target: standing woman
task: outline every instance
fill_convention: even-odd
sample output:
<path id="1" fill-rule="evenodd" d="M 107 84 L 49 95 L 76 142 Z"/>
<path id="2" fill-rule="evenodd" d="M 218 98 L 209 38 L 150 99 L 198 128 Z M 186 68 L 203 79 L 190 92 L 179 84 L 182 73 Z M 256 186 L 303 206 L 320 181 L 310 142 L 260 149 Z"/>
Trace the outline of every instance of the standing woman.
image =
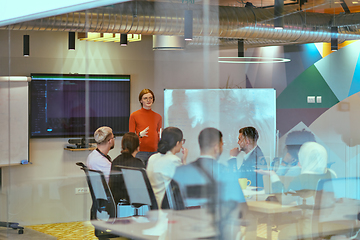
<path id="1" fill-rule="evenodd" d="M 120 201 L 120 199 L 124 200 L 129 201 L 129 198 L 125 186 L 122 175 L 120 175 L 116 167 L 117 165 L 133 167 L 140 168 L 145 168 L 145 166 L 141 159 L 135 158 L 136 155 L 139 151 L 139 137 L 134 133 L 130 132 L 123 135 L 122 140 L 122 150 L 120 155 L 114 159 L 111 165 L 111 173 L 109 183 L 110 188 L 116 203 Z"/>
<path id="2" fill-rule="evenodd" d="M 129 124 L 129 132 L 134 132 L 139 136 L 140 140 L 140 150 L 136 157 L 142 160 L 146 166 L 149 158 L 152 154 L 156 153 L 159 140 L 159 136 L 162 125 L 162 117 L 151 109 L 155 99 L 154 93 L 149 89 L 143 89 L 139 95 L 139 101 L 142 108 L 134 112 L 130 115 Z"/>
<path id="3" fill-rule="evenodd" d="M 158 153 L 151 156 L 148 163 L 147 170 L 147 174 L 156 197 L 157 202 L 160 209 L 165 194 L 165 190 L 174 176 L 176 167 L 186 163 L 188 150 L 182 146 L 185 142 L 182 131 L 178 128 L 174 127 L 168 127 L 162 132 L 161 139 L 158 145 Z M 181 152 L 182 151 L 183 155 L 181 159 L 174 154 Z"/>

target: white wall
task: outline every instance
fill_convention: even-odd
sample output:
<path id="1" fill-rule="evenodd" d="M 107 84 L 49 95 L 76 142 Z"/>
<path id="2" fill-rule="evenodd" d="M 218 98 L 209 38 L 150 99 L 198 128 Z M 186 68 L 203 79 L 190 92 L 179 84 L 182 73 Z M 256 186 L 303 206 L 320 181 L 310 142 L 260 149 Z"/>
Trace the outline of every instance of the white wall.
<path id="1" fill-rule="evenodd" d="M 67 51 L 68 32 L 0 31 L 0 76 L 29 76 L 33 73 L 126 74 L 131 74 L 131 113 L 140 107 L 138 100 L 138 93 L 144 88 L 151 88 L 157 97 L 154 106 L 155 111 L 163 115 L 163 88 L 225 88 L 227 79 L 232 79 L 234 85 L 245 85 L 245 75 L 242 66 L 222 66 L 217 63 L 218 50 L 207 47 L 194 48 L 172 52 L 164 51 L 155 53 L 152 49 L 152 36 L 144 36 L 141 42 L 131 43 L 126 47 L 120 47 L 118 43 L 107 43 L 76 41 L 76 51 Z M 2 168 L 2 190 L 0 194 L 0 212 L 1 220 L 17 221 L 25 225 L 47 223 L 88 220 L 91 200 L 89 195 L 75 195 L 75 188 L 86 186 L 84 173 L 74 164 L 78 161 L 85 161 L 89 152 L 71 152 L 63 150 L 68 139 L 58 138 L 54 139 L 30 139 L 30 160 L 32 164 Z M 22 57 L 22 40 L 24 34 L 30 34 L 30 57 Z M 120 152 L 120 145 L 121 139 L 117 138 L 115 148 L 108 154 L 114 159 Z"/>

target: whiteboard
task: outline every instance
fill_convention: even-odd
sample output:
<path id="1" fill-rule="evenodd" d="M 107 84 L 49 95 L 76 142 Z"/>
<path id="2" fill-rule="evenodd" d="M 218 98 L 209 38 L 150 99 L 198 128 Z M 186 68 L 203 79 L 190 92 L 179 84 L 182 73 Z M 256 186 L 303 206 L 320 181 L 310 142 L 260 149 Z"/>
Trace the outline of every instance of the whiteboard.
<path id="1" fill-rule="evenodd" d="M 28 95 L 28 77 L 0 77 L 0 119 L 2 130 L 0 136 L 0 150 L 1 154 L 0 161 L 0 166 L 18 164 L 23 160 L 28 160 L 29 153 L 28 148 Z"/>
<path id="2" fill-rule="evenodd" d="M 189 151 L 187 162 L 193 162 L 200 154 L 198 140 L 198 136 L 201 130 L 207 127 L 213 127 L 218 129 L 222 132 L 224 145 L 220 161 L 225 162 L 230 158 L 229 150 L 238 146 L 237 142 L 240 128 L 251 126 L 255 127 L 259 133 L 258 145 L 262 149 L 268 165 L 275 156 L 276 124 L 276 93 L 274 89 L 164 89 L 164 127 L 172 126 L 180 128 L 183 132 L 186 141 L 184 145 Z M 238 158 L 242 159 L 245 153 L 240 153 Z"/>

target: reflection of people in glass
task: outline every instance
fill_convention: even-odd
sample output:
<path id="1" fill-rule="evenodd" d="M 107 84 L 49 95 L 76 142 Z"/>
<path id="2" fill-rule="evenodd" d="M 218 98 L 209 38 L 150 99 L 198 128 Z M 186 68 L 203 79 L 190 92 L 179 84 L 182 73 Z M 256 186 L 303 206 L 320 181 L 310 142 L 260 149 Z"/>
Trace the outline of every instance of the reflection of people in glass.
<path id="1" fill-rule="evenodd" d="M 170 182 L 174 175 L 176 167 L 186 163 L 186 159 L 188 152 L 188 150 L 182 146 L 185 142 L 182 131 L 178 128 L 174 127 L 168 127 L 162 132 L 161 139 L 158 145 L 158 153 L 153 155 L 149 159 L 147 169 L 147 173 L 152 187 L 156 197 L 159 208 L 160 208 L 164 197 L 165 191 Z M 181 159 L 174 154 L 181 152 L 182 151 L 183 155 Z"/>
<path id="2" fill-rule="evenodd" d="M 266 168 L 267 164 L 261 149 L 257 144 L 257 141 L 259 137 L 257 130 L 253 127 L 244 127 L 239 130 L 238 143 L 240 148 L 235 148 L 230 150 L 230 154 L 231 158 L 228 162 L 229 167 L 235 170 L 240 172 L 242 178 L 246 178 L 250 180 L 252 186 L 263 187 L 263 180 L 262 175 L 257 173 L 255 170 L 257 168 Z M 243 162 L 239 170 L 237 170 L 237 161 L 236 157 L 242 150 L 246 154 L 244 158 Z"/>
<path id="3" fill-rule="evenodd" d="M 118 173 L 116 166 L 119 165 L 123 166 L 127 166 L 141 168 L 145 168 L 145 166 L 141 159 L 135 158 L 136 155 L 139 151 L 139 140 L 138 136 L 134 133 L 129 132 L 123 135 L 122 140 L 122 149 L 121 154 L 114 159 L 111 165 L 111 174 L 109 182 L 109 185 L 116 203 L 120 200 L 124 201 L 128 203 L 129 199 L 122 175 Z"/>
<path id="4" fill-rule="evenodd" d="M 303 130 L 301 131 L 294 131 L 288 134 L 285 141 L 286 149 L 286 153 L 279 166 L 279 167 L 276 172 L 278 176 L 296 176 L 300 174 L 301 170 L 301 169 L 298 165 L 299 162 L 298 153 L 303 143 L 308 142 L 316 142 L 314 135 L 311 132 Z"/>
<path id="5" fill-rule="evenodd" d="M 187 109 L 186 106 L 187 105 L 189 100 L 188 99 L 185 90 L 179 90 L 172 90 L 172 104 L 173 105 L 169 106 L 168 111 L 167 126 L 174 126 L 174 124 L 185 132 L 189 131 L 191 126 L 189 122 L 191 123 L 193 121 L 189 121 L 189 114 Z"/>
<path id="6" fill-rule="evenodd" d="M 228 172 L 225 167 L 217 161 L 222 153 L 223 148 L 222 133 L 218 130 L 214 128 L 205 128 L 200 133 L 198 139 L 200 147 L 200 152 L 201 156 L 195 161 L 177 168 L 174 177 L 174 182 L 178 185 L 186 207 L 195 206 L 201 206 L 209 211 L 213 215 L 211 219 L 215 219 L 216 228 L 220 231 L 218 239 L 234 239 L 240 230 L 239 219 L 246 210 L 246 205 L 244 196 L 239 184 L 236 174 Z"/>
<path id="7" fill-rule="evenodd" d="M 307 142 L 302 145 L 299 151 L 299 161 L 301 169 L 301 174 L 293 179 L 287 188 L 281 181 L 277 174 L 273 171 L 269 171 L 257 170 L 263 174 L 270 174 L 270 178 L 272 183 L 272 188 L 279 201 L 283 203 L 289 202 L 289 196 L 290 194 L 297 198 L 300 198 L 302 203 L 310 206 L 314 201 L 315 194 L 319 180 L 334 178 L 335 174 L 329 169 L 327 169 L 327 151 L 323 146 L 315 142 Z M 309 207 L 304 207 L 302 218 L 297 221 L 297 223 L 283 225 L 279 226 L 280 233 L 279 234 L 279 239 L 298 239 L 297 233 L 301 236 L 305 234 L 310 236 L 312 232 L 311 221 L 311 217 L 313 212 L 313 208 L 308 206 Z M 287 193 L 287 195 L 283 195 L 283 193 Z"/>
<path id="8" fill-rule="evenodd" d="M 157 151 L 158 144 L 159 140 L 159 133 L 162 126 L 162 117 L 157 113 L 151 110 L 153 104 L 155 100 L 155 97 L 153 93 L 150 89 L 143 89 L 139 95 L 139 101 L 142 107 L 142 108 L 134 112 L 130 115 L 129 124 L 129 132 L 135 132 L 140 138 L 140 152 L 135 156 L 140 159 L 147 165 L 148 158 Z"/>

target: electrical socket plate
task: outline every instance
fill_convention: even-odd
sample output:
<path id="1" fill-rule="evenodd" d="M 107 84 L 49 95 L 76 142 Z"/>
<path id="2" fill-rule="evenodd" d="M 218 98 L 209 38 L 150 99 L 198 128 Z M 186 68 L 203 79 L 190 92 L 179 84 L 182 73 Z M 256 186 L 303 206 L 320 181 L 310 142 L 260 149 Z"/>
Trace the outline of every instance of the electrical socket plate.
<path id="1" fill-rule="evenodd" d="M 89 188 L 87 187 L 82 187 L 80 188 L 75 188 L 75 194 L 84 194 L 89 193 Z"/>

